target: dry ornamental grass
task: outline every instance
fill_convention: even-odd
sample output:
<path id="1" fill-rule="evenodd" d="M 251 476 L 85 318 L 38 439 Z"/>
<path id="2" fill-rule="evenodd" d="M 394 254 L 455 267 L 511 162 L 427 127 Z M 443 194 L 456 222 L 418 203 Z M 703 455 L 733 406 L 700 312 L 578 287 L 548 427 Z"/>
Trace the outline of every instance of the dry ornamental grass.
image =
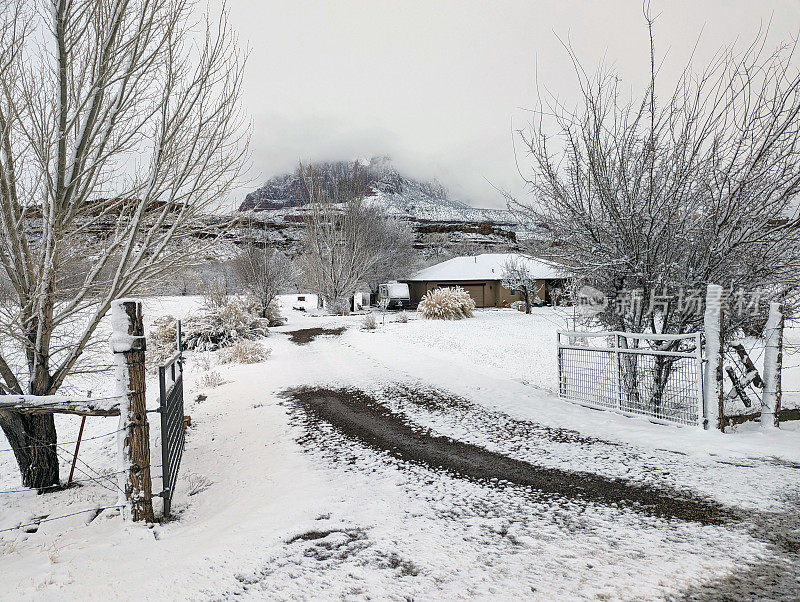
<path id="1" fill-rule="evenodd" d="M 463 288 L 456 286 L 439 288 L 428 292 L 419 304 L 418 311 L 423 318 L 430 319 L 455 320 L 472 317 L 475 303 L 471 296 Z"/>

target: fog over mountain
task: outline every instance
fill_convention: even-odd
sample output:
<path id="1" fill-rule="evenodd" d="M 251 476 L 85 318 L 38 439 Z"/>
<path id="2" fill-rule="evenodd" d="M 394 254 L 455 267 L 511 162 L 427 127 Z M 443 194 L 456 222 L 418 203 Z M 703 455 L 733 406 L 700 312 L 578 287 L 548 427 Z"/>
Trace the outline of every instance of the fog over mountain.
<path id="1" fill-rule="evenodd" d="M 314 170 L 330 197 L 334 197 L 337 183 L 342 178 L 357 179 L 359 188 L 365 191 L 365 197 L 368 202 L 381 205 L 391 214 L 413 221 L 486 222 L 509 225 L 516 224 L 516 219 L 508 210 L 498 209 L 476 208 L 462 201 L 450 198 L 447 188 L 436 180 L 422 181 L 400 173 L 387 156 L 377 156 L 369 159 L 345 160 L 313 163 Z M 260 187 L 246 196 L 238 210 L 275 211 L 302 207 L 309 202 L 309 194 L 303 178 L 296 171 L 275 175 Z"/>
<path id="2" fill-rule="evenodd" d="M 230 17 L 249 53 L 244 90 L 244 108 L 253 121 L 251 180 L 230 197 L 230 209 L 239 206 L 246 194 L 274 174 L 291 171 L 297 163 L 389 154 L 400 172 L 419 180 L 439 179 L 455 198 L 477 207 L 504 207 L 503 199 L 494 186 L 525 194 L 515 158 L 525 170 L 528 158 L 513 145 L 513 130 L 526 127 L 537 99 L 537 83 L 571 107 L 579 100 L 572 63 L 563 44 L 569 44 L 590 73 L 601 63 L 620 72 L 622 92 L 641 91 L 648 83 L 649 47 L 641 0 L 586 1 L 514 0 L 492 3 L 474 0 L 406 0 L 400 2 L 229 0 Z M 760 29 L 770 26 L 768 47 L 798 32 L 800 5 L 796 0 L 654 0 L 656 47 L 665 86 L 671 83 L 693 54 L 698 69 L 722 46 L 738 40 L 744 47 Z M 223 0 L 211 0 L 212 6 L 221 6 Z"/>

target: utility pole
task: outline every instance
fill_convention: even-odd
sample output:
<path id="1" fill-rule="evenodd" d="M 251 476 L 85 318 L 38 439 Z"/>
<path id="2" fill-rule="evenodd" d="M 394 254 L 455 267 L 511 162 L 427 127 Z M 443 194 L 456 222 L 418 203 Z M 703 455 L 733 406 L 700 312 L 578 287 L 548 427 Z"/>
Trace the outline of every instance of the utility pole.
<path id="1" fill-rule="evenodd" d="M 112 333 L 111 344 L 116 362 L 117 393 L 120 397 L 120 430 L 118 438 L 122 464 L 120 482 L 125 497 L 124 504 L 133 521 L 154 522 L 150 460 L 149 426 L 146 409 L 145 380 L 145 341 L 141 300 L 119 299 L 112 303 Z"/>

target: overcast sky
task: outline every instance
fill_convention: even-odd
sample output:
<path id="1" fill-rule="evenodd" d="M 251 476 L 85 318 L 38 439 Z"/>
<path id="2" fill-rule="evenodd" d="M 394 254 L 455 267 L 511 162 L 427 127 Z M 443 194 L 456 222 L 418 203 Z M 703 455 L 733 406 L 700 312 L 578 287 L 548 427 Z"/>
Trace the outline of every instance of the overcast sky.
<path id="1" fill-rule="evenodd" d="M 298 160 L 344 159 L 381 154 L 391 155 L 400 170 L 419 178 L 437 177 L 451 190 L 451 196 L 478 206 L 498 206 L 503 203 L 492 185 L 521 193 L 512 142 L 512 129 L 525 126 L 526 108 L 534 105 L 535 77 L 571 105 L 575 102 L 574 74 L 558 37 L 568 40 L 585 66 L 594 70 L 601 59 L 616 67 L 626 85 L 640 90 L 648 76 L 648 46 L 640 1 L 605 0 L 585 1 L 554 0 L 490 1 L 318 1 L 228 0 L 233 25 L 250 51 L 244 101 L 253 123 L 251 184 L 235 194 L 232 203 L 272 175 L 292 169 Z M 721 45 L 737 40 L 751 40 L 761 26 L 772 20 L 770 40 L 796 36 L 800 25 L 800 0 L 654 1 L 658 55 L 667 54 L 662 74 L 670 81 L 683 66 L 699 37 L 695 63 L 702 66 Z"/>

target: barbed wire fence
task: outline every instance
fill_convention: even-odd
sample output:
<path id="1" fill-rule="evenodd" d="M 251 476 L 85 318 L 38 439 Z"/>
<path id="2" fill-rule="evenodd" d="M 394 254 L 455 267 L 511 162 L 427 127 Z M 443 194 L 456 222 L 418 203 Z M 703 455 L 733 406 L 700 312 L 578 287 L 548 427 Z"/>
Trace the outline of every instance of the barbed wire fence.
<path id="1" fill-rule="evenodd" d="M 125 493 L 123 489 L 119 487 L 116 477 L 127 472 L 128 468 L 118 471 L 104 472 L 79 458 L 78 459 L 86 469 L 76 466 L 75 468 L 87 478 L 74 479 L 70 485 L 96 484 L 115 495 L 119 492 Z M 110 509 L 120 509 L 125 505 L 116 504 L 104 506 L 95 506 L 82 510 L 56 516 L 45 515 L 45 518 L 37 519 L 32 522 L 24 523 L 11 527 L 0 529 L 0 533 L 18 530 L 38 525 L 43 522 L 48 522 L 70 517 L 94 511 L 98 513 Z M 64 446 L 77 444 L 78 440 L 60 442 L 56 444 L 56 452 L 61 460 L 71 460 L 67 454 L 72 453 Z M 36 488 L 20 488 L 18 489 L 0 490 L 0 495 L 5 495 L 38 493 Z M 90 437 L 82 438 L 82 441 L 98 440 L 118 434 L 127 429 L 123 428 Z M 30 437 L 37 443 L 19 449 L 50 446 L 52 445 L 34 437 Z M 14 448 L 0 449 L 0 453 L 14 453 Z M 162 468 L 161 464 L 149 466 L 151 470 Z M 154 478 L 161 478 L 161 474 L 154 474 Z M 113 488 L 107 485 L 111 484 Z"/>
<path id="2" fill-rule="evenodd" d="M 762 428 L 777 427 L 781 422 L 800 420 L 800 407 L 785 403 L 800 393 L 800 389 L 784 387 L 786 371 L 800 367 L 797 356 L 800 352 L 800 346 L 786 340 L 784 308 L 782 304 L 773 302 L 770 306 L 769 318 L 763 332 L 764 344 L 746 346 L 741 342 L 727 348 L 725 354 L 725 372 L 732 385 L 724 397 L 724 402 L 721 406 L 720 419 L 722 427 L 735 426 L 750 421 L 760 421 Z M 736 404 L 735 400 L 741 401 L 744 408 Z"/>
<path id="3" fill-rule="evenodd" d="M 128 449 L 127 443 L 119 448 L 123 453 L 126 468 L 117 470 L 99 469 L 78 456 L 80 442 L 97 441 L 116 436 L 119 443 L 122 433 L 128 433 L 125 442 L 143 440 L 140 436 L 132 437 L 132 431 L 147 425 L 147 413 L 165 410 L 163 398 L 159 409 L 147 410 L 145 403 L 144 348 L 144 335 L 140 302 L 120 300 L 114 310 L 127 317 L 122 327 L 129 330 L 116 332 L 119 321 L 115 319 L 115 334 L 112 338 L 112 351 L 120 354 L 114 364 L 87 362 L 78 366 L 73 374 L 104 374 L 117 369 L 127 369 L 129 386 L 127 394 L 91 398 L 91 391 L 86 391 L 88 397 L 83 398 L 61 395 L 45 398 L 33 396 L 8 395 L 0 397 L 0 405 L 3 409 L 29 413 L 61 413 L 82 415 L 84 422 L 87 415 L 120 416 L 121 399 L 128 397 L 129 414 L 120 418 L 120 427 L 91 437 L 82 437 L 83 421 L 76 440 L 55 442 L 45 441 L 28 434 L 27 446 L 2 448 L 0 454 L 15 454 L 37 448 L 51 448 L 58 460 L 72 464 L 72 470 L 79 473 L 79 479 L 72 479 L 72 471 L 68 484 L 41 488 L 11 488 L 0 491 L 0 497 L 61 490 L 70 486 L 95 484 L 118 497 L 115 504 L 95 504 L 88 508 L 55 516 L 45 514 L 29 522 L 1 529 L 0 533 L 23 529 L 47 522 L 92 512 L 100 513 L 109 509 L 128 508 L 133 519 L 152 521 L 151 483 L 153 478 L 165 480 L 164 473 L 152 475 L 150 471 L 165 467 L 163 462 L 153 466 L 149 460 L 149 439 L 145 438 L 145 444 L 134 449 Z M 174 479 L 180 459 L 178 454 L 177 464 L 174 457 L 170 456 L 170 484 L 162 483 L 159 496 L 174 488 Z M 179 333 L 178 338 L 177 364 L 181 365 L 182 359 Z M 182 400 L 182 378 L 178 378 L 179 395 Z M 179 406 L 181 425 L 183 421 L 182 401 Z M 84 390 L 72 385 L 62 390 Z M 180 437 L 180 450 L 174 453 L 182 454 L 183 445 Z M 145 497 L 148 509 L 141 505 Z M 171 381 L 176 381 L 174 367 Z M 123 479 L 123 474 L 130 474 L 129 479 Z"/>

